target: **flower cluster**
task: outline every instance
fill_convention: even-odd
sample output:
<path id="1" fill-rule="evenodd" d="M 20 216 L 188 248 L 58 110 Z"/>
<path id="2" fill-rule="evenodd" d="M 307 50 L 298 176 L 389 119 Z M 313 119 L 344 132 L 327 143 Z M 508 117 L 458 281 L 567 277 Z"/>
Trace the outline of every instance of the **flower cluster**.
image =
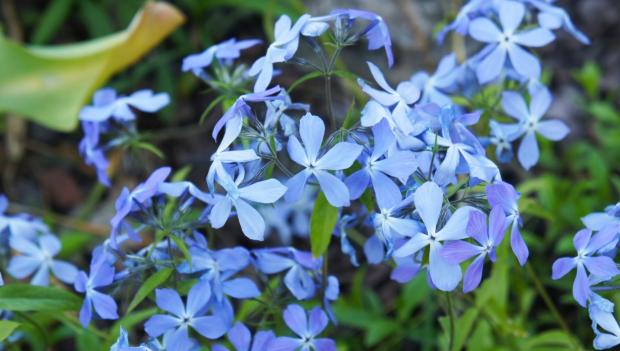
<path id="1" fill-rule="evenodd" d="M 331 210 L 336 223 L 326 230 L 329 238 L 338 238 L 342 251 L 355 266 L 364 258 L 370 264 L 392 263 L 392 279 L 403 284 L 418 274 L 426 274 L 431 287 L 449 292 L 461 285 L 465 293 L 479 286 L 487 259 L 493 262 L 506 231 L 510 229 L 510 246 L 521 266 L 530 254 L 520 232 L 519 195 L 512 185 L 503 181 L 498 167 L 487 155 L 486 146 L 495 145 L 499 162 L 511 159 L 511 142 L 523 136 L 517 158 L 526 169 L 538 162 L 537 133 L 551 140 L 561 140 L 569 130 L 561 121 L 541 121 L 552 101 L 549 91 L 540 83 L 540 63 L 526 48 L 546 45 L 555 38 L 550 29 L 572 26 L 556 7 L 536 1 L 472 1 L 467 4 L 450 27 L 487 45 L 477 54 L 459 64 L 454 53 L 443 58 L 434 74 L 420 72 L 397 84 L 390 84 L 382 69 L 369 61 L 367 65 L 372 81 L 358 79 L 359 88 L 369 97 L 361 111 L 353 109 L 342 119 L 332 109 L 331 81 L 339 52 L 363 39 L 368 41 L 368 50 L 384 49 L 389 67 L 394 63 L 390 34 L 384 19 L 371 12 L 342 8 L 323 16 L 303 15 L 295 21 L 283 14 L 274 25 L 274 40 L 250 68 L 236 62 L 243 50 L 258 45 L 260 41 L 230 39 L 184 59 L 182 67 L 214 88 L 226 110 L 215 124 L 211 137 L 218 142 L 203 185 L 177 179 L 169 167 L 159 168 L 133 189 L 124 188 L 117 199 L 109 239 L 93 250 L 89 273 L 81 271 L 68 280 L 67 266 L 50 258 L 59 248 L 50 237 L 11 239 L 14 250 L 25 253 L 15 265 L 18 279 L 47 266 L 63 281 L 73 281 L 75 290 L 85 296 L 79 319 L 86 328 L 94 318 L 117 319 L 121 312 L 114 295 L 120 289 L 136 289 L 144 280 L 156 279 L 155 302 L 160 311 L 143 324 L 149 339 L 135 350 L 197 350 L 206 342 L 213 350 L 336 350 L 335 341 L 318 336 L 336 318 L 330 306 L 339 296 L 339 280 L 327 271 L 326 256 L 315 252 L 315 238 L 311 238 L 312 253 L 292 246 L 252 248 L 224 245 L 237 229 L 255 245 L 265 242 L 274 231 L 280 233 L 282 246 L 291 244 L 293 233 L 303 237 L 315 235 L 309 220 L 311 210 Z M 79 147 L 87 162 L 97 167 L 99 180 L 109 186 L 105 150 L 123 141 L 116 137 L 102 147 L 99 140 L 102 133 L 135 134 L 134 109 L 153 113 L 168 104 L 168 95 L 142 91 L 118 99 L 110 88 L 95 93 L 94 103 L 80 112 L 85 136 Z M 282 63 L 292 63 L 316 70 L 325 80 L 325 120 L 307 104 L 293 102 L 286 90 L 273 82 Z M 498 111 L 468 109 L 453 103 L 453 98 L 474 96 L 490 85 L 496 86 L 505 114 L 516 120 L 516 124 L 491 120 L 491 137 L 477 137 L 475 130 L 483 115 Z M 582 302 L 587 299 L 585 268 L 594 276 L 603 270 L 590 260 L 600 247 L 580 252 L 583 262 L 576 263 Z M 112 350 L 131 349 L 124 329 Z M 538 11 L 541 26 L 525 23 L 526 11 Z M 299 56 L 298 48 L 308 44 L 318 59 Z M 329 37 L 334 50 L 328 51 L 321 45 L 320 36 Z M 36 273 L 33 283 L 46 282 L 47 273 Z M 143 303 L 144 296 L 131 302 L 128 311 Z M 464 273 L 460 264 L 472 259 Z M 587 248 L 588 235 L 578 245 Z M 281 320 L 293 333 L 283 330 Z M 562 273 L 573 266 L 563 264 Z"/>
<path id="2" fill-rule="evenodd" d="M 618 265 L 614 260 L 616 256 L 618 242 L 620 238 L 620 203 L 606 207 L 604 212 L 592 213 L 582 218 L 585 228 L 577 232 L 572 240 L 577 254 L 573 257 L 563 257 L 556 260 L 552 267 L 552 279 L 560 279 L 571 271 L 577 270 L 573 284 L 573 295 L 578 304 L 588 308 L 593 330 L 596 335 L 593 345 L 595 349 L 606 349 L 614 347 L 620 344 L 620 327 L 614 316 L 614 304 L 598 294 L 618 288 L 612 284 L 620 273 Z"/>

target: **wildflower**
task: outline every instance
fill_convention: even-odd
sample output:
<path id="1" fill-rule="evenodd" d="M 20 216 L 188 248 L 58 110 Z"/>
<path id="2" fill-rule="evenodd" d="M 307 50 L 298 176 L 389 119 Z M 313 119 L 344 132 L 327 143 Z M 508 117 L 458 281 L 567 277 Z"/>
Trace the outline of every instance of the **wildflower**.
<path id="1" fill-rule="evenodd" d="M 451 103 L 451 99 L 446 93 L 455 83 L 458 72 L 458 68 L 455 54 L 450 54 L 441 59 L 434 74 L 430 75 L 425 72 L 420 72 L 413 75 L 409 80 L 422 92 L 422 96 L 419 102 L 430 102 L 438 104 L 440 106 L 446 105 Z"/>
<path id="2" fill-rule="evenodd" d="M 41 285 L 45 286 L 49 285 L 49 270 L 60 280 L 68 284 L 72 284 L 77 274 L 77 268 L 73 265 L 64 261 L 55 260 L 54 258 L 59 252 L 61 248 L 60 242 L 53 234 L 43 234 L 34 242 L 24 237 L 15 235 L 10 237 L 10 245 L 13 250 L 21 253 L 21 255 L 12 257 L 9 263 L 7 270 L 11 275 L 19 279 L 22 279 L 36 272 L 31 281 L 32 285 Z"/>
<path id="3" fill-rule="evenodd" d="M 319 307 L 315 307 L 310 311 L 308 317 L 302 306 L 295 305 L 289 305 L 283 313 L 284 320 L 287 325 L 298 337 L 277 337 L 270 347 L 274 350 L 285 351 L 303 350 L 330 351 L 335 351 L 336 347 L 335 343 L 332 339 L 316 337 L 324 330 L 328 323 L 328 317 Z"/>
<path id="4" fill-rule="evenodd" d="M 441 230 L 436 230 L 442 208 L 444 193 L 438 185 L 432 182 L 427 182 L 420 186 L 414 193 L 414 202 L 416 209 L 426 228 L 426 233 L 419 232 L 411 237 L 408 241 L 394 252 L 395 257 L 406 257 L 414 254 L 426 246 L 430 246 L 429 263 L 429 271 L 432 282 L 439 290 L 450 291 L 456 287 L 461 279 L 462 273 L 460 267 L 456 264 L 447 262 L 439 253 L 442 247 L 442 241 L 463 239 L 467 237 L 466 230 L 467 221 L 472 207 L 461 207 L 455 211 Z"/>
<path id="5" fill-rule="evenodd" d="M 588 272 L 592 275 L 606 278 L 610 278 L 620 274 L 620 270 L 617 267 L 616 263 L 608 256 L 603 255 L 595 256 L 599 250 L 608 244 L 616 235 L 611 231 L 601 231 L 593 236 L 591 230 L 587 229 L 582 229 L 576 233 L 573 239 L 573 243 L 578 255 L 574 257 L 563 257 L 556 260 L 552 267 L 552 279 L 556 280 L 562 277 L 572 270 L 576 268 L 577 272 L 573 285 L 573 295 L 575 299 L 581 306 L 585 307 L 587 299 L 590 294 L 590 284 L 587 273 Z"/>
<path id="6" fill-rule="evenodd" d="M 379 104 L 387 108 L 393 108 L 391 113 L 394 123 L 403 133 L 408 134 L 414 130 L 411 122 L 408 116 L 410 109 L 409 105 L 414 103 L 420 98 L 420 92 L 413 82 L 408 81 L 400 82 L 395 91 L 387 82 L 383 74 L 378 67 L 370 62 L 367 62 L 372 75 L 376 82 L 384 90 L 379 90 L 372 87 L 367 84 L 362 80 L 358 80 L 358 84 L 362 87 L 362 90 L 372 97 Z"/>
<path id="7" fill-rule="evenodd" d="M 348 206 L 350 196 L 346 185 L 338 178 L 327 171 L 344 170 L 351 166 L 362 150 L 362 146 L 348 142 L 340 142 L 335 145 L 319 158 L 319 153 L 325 130 L 325 125 L 319 117 L 308 113 L 301 118 L 299 132 L 303 146 L 295 136 L 289 136 L 288 151 L 292 160 L 305 168 L 287 181 L 286 185 L 288 190 L 285 196 L 286 200 L 290 202 L 298 200 L 302 195 L 309 177 L 315 176 L 329 203 L 336 207 Z"/>
<path id="8" fill-rule="evenodd" d="M 114 279 L 115 268 L 107 263 L 104 255 L 93 255 L 90 266 L 90 276 L 83 271 L 78 272 L 75 280 L 74 287 L 76 291 L 85 294 L 85 298 L 79 314 L 79 318 L 82 326 L 86 328 L 89 325 L 92 318 L 92 313 L 93 305 L 97 314 L 104 319 L 118 319 L 117 306 L 113 298 L 94 289 L 105 287 L 111 285 Z"/>
<path id="9" fill-rule="evenodd" d="M 499 18 L 502 29 L 499 29 L 489 18 L 475 18 L 469 25 L 469 34 L 475 39 L 488 44 L 486 51 L 489 51 L 476 68 L 477 77 L 481 84 L 489 82 L 498 76 L 504 66 L 507 55 L 514 69 L 523 76 L 537 79 L 540 75 L 540 63 L 534 56 L 521 47 L 540 47 L 546 45 L 555 39 L 553 33 L 544 28 L 536 28 L 519 32 L 515 32 L 523 20 L 525 13 L 525 5 L 514 1 L 503 1 L 498 6 Z"/>
<path id="10" fill-rule="evenodd" d="M 499 182 L 487 185 L 485 189 L 488 201 L 491 207 L 501 207 L 507 217 L 507 222 L 511 224 L 510 244 L 513 252 L 522 266 L 525 264 L 529 255 L 529 251 L 519 229 L 522 223 L 518 208 L 518 202 L 519 194 L 512 185 L 504 182 Z"/>
<path id="11" fill-rule="evenodd" d="M 467 293 L 477 288 L 481 281 L 484 262 L 487 255 L 494 263 L 496 258 L 495 252 L 497 247 L 502 241 L 507 225 L 503 209 L 500 207 L 493 207 L 489 216 L 489 224 L 487 228 L 487 219 L 485 214 L 479 211 L 471 211 L 469 221 L 467 228 L 467 235 L 474 239 L 479 245 L 460 240 L 447 242 L 442 248 L 441 255 L 447 262 L 458 264 L 476 255 L 476 257 L 466 270 L 463 281 L 463 291 Z"/>
<path id="12" fill-rule="evenodd" d="M 111 88 L 103 88 L 94 93 L 93 106 L 85 106 L 80 112 L 80 120 L 90 122 L 103 122 L 112 118 L 120 122 L 127 122 L 135 119 L 135 115 L 130 108 L 131 107 L 144 112 L 154 113 L 169 104 L 170 99 L 167 93 L 161 93 L 155 94 L 150 90 L 146 89 L 135 92 L 129 96 L 117 96 L 116 91 Z"/>
<path id="13" fill-rule="evenodd" d="M 304 252 L 291 248 L 274 248 L 270 249 L 262 249 L 253 251 L 256 258 L 256 265 L 259 270 L 266 274 L 272 274 L 287 271 L 284 278 L 284 282 L 289 291 L 299 300 L 307 299 L 314 296 L 316 289 L 316 285 L 310 273 L 320 270 L 322 260 L 313 258 L 310 252 Z"/>
<path id="14" fill-rule="evenodd" d="M 299 38 L 301 30 L 311 17 L 307 13 L 298 19 L 293 26 L 291 19 L 286 15 L 282 15 L 275 24 L 274 33 L 274 42 L 270 44 L 265 56 L 258 59 L 254 63 L 248 72 L 250 76 L 258 76 L 254 86 L 254 93 L 266 90 L 273 76 L 273 64 L 287 61 L 293 57 L 297 50 L 299 42 Z"/>
<path id="15" fill-rule="evenodd" d="M 216 339 L 223 335 L 227 330 L 226 324 L 218 316 L 212 315 L 204 315 L 203 308 L 208 303 L 211 296 L 211 291 L 208 283 L 204 282 L 199 282 L 190 289 L 185 305 L 176 291 L 168 288 L 160 289 L 156 289 L 156 303 L 159 308 L 171 314 L 158 314 L 151 317 L 145 324 L 145 330 L 151 337 L 157 337 L 169 331 L 174 330 L 168 344 L 169 350 L 180 351 L 189 349 L 192 342 L 189 336 L 189 331 L 190 327 L 203 336 L 209 339 Z"/>
<path id="16" fill-rule="evenodd" d="M 529 107 L 526 105 L 525 101 L 521 95 L 515 92 L 507 91 L 502 93 L 502 106 L 505 112 L 519 122 L 519 135 L 524 135 L 518 150 L 518 158 L 520 162 L 525 169 L 530 169 L 539 160 L 539 151 L 538 144 L 536 140 L 536 132 L 546 138 L 555 141 L 563 139 L 569 133 L 569 129 L 561 120 L 552 120 L 540 121 L 551 105 L 552 99 L 551 95 L 547 89 L 541 89 L 533 94 Z"/>
<path id="17" fill-rule="evenodd" d="M 271 331 L 260 331 L 255 334 L 253 338 L 248 328 L 242 322 L 237 322 L 229 331 L 227 336 L 236 351 L 266 351 L 271 349 L 271 345 L 275 337 L 274 333 Z M 212 349 L 214 351 L 228 351 L 228 349 L 221 345 L 214 345 Z"/>
<path id="18" fill-rule="evenodd" d="M 226 196 L 221 198 L 214 205 L 209 216 L 209 220 L 213 228 L 221 228 L 229 218 L 233 205 L 235 209 L 243 232 L 249 239 L 262 241 L 264 239 L 265 223 L 259 212 L 250 205 L 247 201 L 269 204 L 275 202 L 286 193 L 287 188 L 275 179 L 270 179 L 258 182 L 242 187 L 239 186 L 244 177 L 240 176 L 234 182 L 228 173 L 223 172 L 218 178 L 218 183 L 223 187 L 226 192 Z"/>
<path id="19" fill-rule="evenodd" d="M 210 66 L 214 58 L 218 59 L 220 62 L 229 63 L 240 57 L 240 51 L 251 47 L 261 43 L 261 40 L 251 39 L 237 41 L 234 37 L 230 39 L 210 47 L 200 53 L 187 56 L 183 60 L 182 67 L 182 71 L 186 72 L 190 70 L 197 76 L 201 75 L 202 70 Z"/>

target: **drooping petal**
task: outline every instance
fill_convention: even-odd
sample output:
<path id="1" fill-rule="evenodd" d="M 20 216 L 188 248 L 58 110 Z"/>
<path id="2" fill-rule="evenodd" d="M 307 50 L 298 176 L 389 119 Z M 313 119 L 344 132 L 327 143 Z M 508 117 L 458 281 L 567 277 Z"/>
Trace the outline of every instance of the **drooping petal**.
<path id="1" fill-rule="evenodd" d="M 84 301 L 80 310 L 79 317 L 80 322 L 83 327 L 87 328 L 92 318 L 92 303 L 89 297 L 87 296 L 84 300 Z"/>
<path id="2" fill-rule="evenodd" d="M 526 262 L 529 255 L 529 251 L 527 246 L 520 232 L 519 225 L 516 217 L 512 224 L 510 242 L 511 240 L 511 248 L 518 260 L 520 265 L 523 266 Z"/>
<path id="3" fill-rule="evenodd" d="M 110 320 L 118 319 L 117 304 L 111 296 L 100 293 L 96 291 L 91 292 L 91 297 L 96 313 L 103 319 L 112 319 Z"/>
<path id="4" fill-rule="evenodd" d="M 285 194 L 285 200 L 288 202 L 295 202 L 301 198 L 305 190 L 305 188 L 308 178 L 312 173 L 306 169 L 304 169 L 292 177 L 287 180 L 286 185 L 287 191 Z"/>
<path id="5" fill-rule="evenodd" d="M 232 207 L 232 202 L 229 197 L 225 197 L 220 199 L 213 207 L 209 215 L 209 221 L 212 227 L 216 229 L 223 227 L 226 222 L 229 218 Z"/>
<path id="6" fill-rule="evenodd" d="M 367 64 L 373 77 L 377 83 L 381 88 L 387 92 L 392 93 L 396 93 L 396 91 L 392 88 L 390 86 L 387 82 L 383 74 L 379 68 L 371 62 L 367 60 Z"/>
<path id="7" fill-rule="evenodd" d="M 586 307 L 586 303 L 590 292 L 589 282 L 587 274 L 583 265 L 580 263 L 577 267 L 577 272 L 576 277 L 573 284 L 573 295 L 575 299 L 582 307 Z"/>
<path id="8" fill-rule="evenodd" d="M 476 68 L 476 74 L 478 81 L 482 84 L 488 83 L 499 76 L 504 66 L 506 59 L 507 51 L 504 47 L 500 45 L 496 45 L 494 49 L 480 62 Z"/>
<path id="9" fill-rule="evenodd" d="M 537 163 L 539 158 L 539 150 L 537 141 L 536 136 L 534 132 L 527 132 L 523 138 L 520 144 L 518 152 L 518 158 L 522 166 L 527 170 Z"/>
<path id="10" fill-rule="evenodd" d="M 577 266 L 574 258 L 564 257 L 558 259 L 553 263 L 552 268 L 552 279 L 556 280 L 561 278 Z"/>
<path id="11" fill-rule="evenodd" d="M 486 255 L 482 254 L 477 257 L 469 266 L 466 271 L 463 280 L 463 292 L 467 293 L 475 289 L 479 286 L 481 280 L 483 267 L 485 256 Z"/>
<path id="12" fill-rule="evenodd" d="M 442 244 L 436 243 L 431 243 L 429 257 L 429 272 L 433 283 L 439 290 L 446 291 L 450 291 L 454 290 L 460 281 L 462 276 L 461 267 L 457 264 L 449 264 L 439 253 Z"/>
<path id="13" fill-rule="evenodd" d="M 510 61 L 512 65 L 518 73 L 525 77 L 532 79 L 539 79 L 541 70 L 540 63 L 536 57 L 518 45 L 512 45 L 508 47 L 508 54 Z"/>
<path id="14" fill-rule="evenodd" d="M 265 227 L 265 223 L 260 213 L 249 204 L 243 200 L 237 199 L 234 204 L 237 211 L 237 215 L 243 232 L 247 237 L 253 240 L 257 240 L 262 241 L 264 238 Z"/>
<path id="15" fill-rule="evenodd" d="M 498 246 L 502 240 L 507 227 L 506 217 L 502 208 L 498 206 L 497 207 L 493 207 L 489 216 L 489 236 L 492 241 L 494 246 Z"/>
<path id="16" fill-rule="evenodd" d="M 340 179 L 333 175 L 325 171 L 317 171 L 314 173 L 319 183 L 319 184 L 329 203 L 335 207 L 349 206 L 350 202 L 350 196 L 348 190 L 346 186 Z"/>
<path id="17" fill-rule="evenodd" d="M 41 265 L 36 272 L 31 281 L 31 285 L 45 286 L 49 285 L 49 269 L 47 265 Z"/>
<path id="18" fill-rule="evenodd" d="M 380 172 L 374 172 L 371 178 L 378 206 L 380 210 L 389 209 L 395 208 L 402 200 L 402 196 L 400 191 L 397 185 L 387 176 Z"/>

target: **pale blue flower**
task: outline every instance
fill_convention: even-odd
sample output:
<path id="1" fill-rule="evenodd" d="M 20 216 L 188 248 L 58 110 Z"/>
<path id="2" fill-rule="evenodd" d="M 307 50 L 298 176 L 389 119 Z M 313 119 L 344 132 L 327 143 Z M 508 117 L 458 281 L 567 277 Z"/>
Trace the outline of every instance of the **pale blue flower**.
<path id="1" fill-rule="evenodd" d="M 103 319 L 107 319 L 111 320 L 118 319 L 117 304 L 111 296 L 102 293 L 95 289 L 108 286 L 113 283 L 115 275 L 115 268 L 106 261 L 104 255 L 93 255 L 90 266 L 90 276 L 83 271 L 81 271 L 77 274 L 74 285 L 75 290 L 86 295 L 78 317 L 83 327 L 87 327 L 92 319 L 93 307 L 97 314 Z"/>
<path id="2" fill-rule="evenodd" d="M 326 328 L 328 322 L 328 318 L 324 311 L 319 307 L 314 307 L 307 316 L 304 309 L 298 305 L 294 304 L 288 306 L 283 313 L 283 317 L 286 324 L 298 337 L 278 337 L 272 342 L 271 349 L 282 351 L 294 351 L 298 350 L 307 351 L 311 350 L 318 351 L 336 351 L 336 344 L 332 339 L 316 337 Z"/>
<path id="3" fill-rule="evenodd" d="M 411 233 L 411 238 L 394 252 L 395 257 L 405 257 L 413 255 L 426 246 L 430 246 L 429 257 L 429 269 L 430 277 L 434 286 L 443 291 L 451 291 L 457 286 L 461 279 L 462 273 L 459 265 L 447 262 L 439 253 L 443 245 L 442 241 L 463 239 L 467 237 L 466 228 L 469 215 L 473 208 L 467 206 L 457 209 L 447 221 L 442 229 L 438 230 L 439 219 L 442 211 L 444 194 L 440 187 L 431 181 L 420 186 L 414 193 L 414 202 L 417 212 L 426 228 L 426 233 L 420 232 L 416 234 Z"/>
<path id="4" fill-rule="evenodd" d="M 234 37 L 225 41 L 208 48 L 201 53 L 189 55 L 183 59 L 182 67 L 182 71 L 186 72 L 190 70 L 197 76 L 201 76 L 204 69 L 210 66 L 214 58 L 225 64 L 229 64 L 236 59 L 240 57 L 240 51 L 246 49 L 261 43 L 261 40 L 253 39 L 249 39 L 237 41 Z"/>
<path id="5" fill-rule="evenodd" d="M 502 28 L 500 29 L 489 18 L 476 18 L 469 25 L 469 34 L 475 39 L 488 44 L 489 51 L 478 65 L 476 69 L 476 73 L 480 83 L 486 83 L 498 77 L 505 64 L 507 56 L 515 70 L 523 76 L 538 79 L 541 70 L 539 61 L 531 54 L 521 47 L 540 47 L 546 45 L 555 39 L 553 33 L 544 28 L 537 28 L 516 32 L 525 15 L 525 6 L 521 3 L 513 1 L 503 1 L 498 5 L 499 19 Z"/>
<path id="6" fill-rule="evenodd" d="M 85 106 L 80 112 L 80 120 L 90 122 L 103 122 L 112 118 L 120 122 L 125 122 L 135 120 L 135 115 L 130 107 L 132 107 L 140 111 L 152 113 L 156 112 L 169 104 L 170 100 L 168 93 L 162 93 L 154 94 L 153 91 L 146 89 L 135 92 L 128 96 L 117 96 L 116 91 L 110 88 L 103 88 L 94 93 L 93 106 Z"/>
<path id="7" fill-rule="evenodd" d="M 449 90 L 454 86 L 459 72 L 458 66 L 456 60 L 456 56 L 453 54 L 449 54 L 441 59 L 434 74 L 430 75 L 426 72 L 420 72 L 413 75 L 410 79 L 422 93 L 422 96 L 419 102 L 430 102 L 435 103 L 441 106 L 451 103 L 451 99 L 448 95 Z"/>
<path id="8" fill-rule="evenodd" d="M 350 202 L 350 194 L 345 184 L 337 177 L 328 172 L 347 169 L 352 165 L 363 149 L 360 145 L 348 142 L 339 142 L 319 157 L 319 153 L 325 132 L 325 125 L 319 117 L 308 113 L 301 118 L 299 132 L 303 145 L 299 141 L 296 136 L 290 136 L 288 143 L 288 153 L 294 162 L 305 167 L 304 169 L 289 179 L 286 184 L 288 190 L 285 196 L 286 200 L 290 202 L 297 201 L 303 193 L 308 179 L 313 175 L 318 181 L 321 189 L 330 203 L 336 207 L 348 206 Z"/>

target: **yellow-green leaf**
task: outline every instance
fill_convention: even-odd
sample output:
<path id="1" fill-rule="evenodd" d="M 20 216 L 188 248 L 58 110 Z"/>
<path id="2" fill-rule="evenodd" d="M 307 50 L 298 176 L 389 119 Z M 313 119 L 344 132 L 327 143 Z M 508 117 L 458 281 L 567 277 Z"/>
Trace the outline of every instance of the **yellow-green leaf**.
<path id="1" fill-rule="evenodd" d="M 11 321 L 5 320 L 0 320 L 0 342 L 2 341 L 11 335 L 14 330 L 19 326 L 19 323 Z"/>
<path id="2" fill-rule="evenodd" d="M 311 216 L 310 229 L 311 252 L 314 257 L 320 257 L 327 249 L 329 245 L 333 231 L 338 219 L 338 209 L 330 204 L 327 200 L 323 192 L 319 192 L 315 202 L 313 211 Z"/>
<path id="3" fill-rule="evenodd" d="M 167 36 L 184 21 L 184 16 L 173 6 L 164 2 L 147 2 L 143 8 L 135 17 L 126 30 L 100 38 L 76 44 L 49 46 L 23 46 L 0 35 L 0 111 L 13 113 L 23 116 L 52 129 L 68 131 L 76 127 L 80 108 L 89 100 L 93 92 L 113 75 L 134 63 Z"/>

